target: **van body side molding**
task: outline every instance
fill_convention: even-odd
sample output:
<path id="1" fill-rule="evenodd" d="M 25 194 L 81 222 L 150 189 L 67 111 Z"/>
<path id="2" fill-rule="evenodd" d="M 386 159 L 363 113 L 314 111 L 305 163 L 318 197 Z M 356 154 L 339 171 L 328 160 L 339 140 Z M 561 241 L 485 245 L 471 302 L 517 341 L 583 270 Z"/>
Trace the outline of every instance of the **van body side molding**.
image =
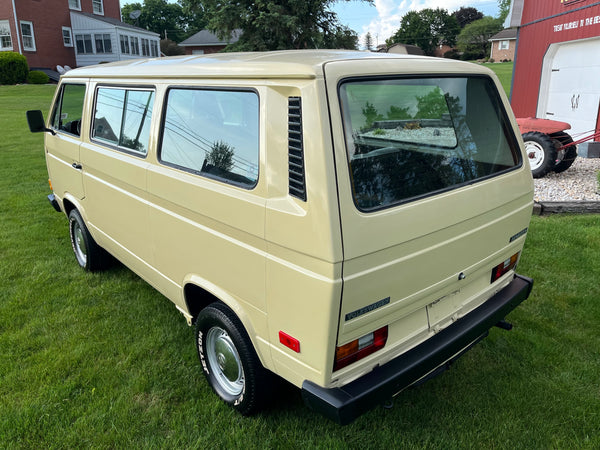
<path id="1" fill-rule="evenodd" d="M 342 425 L 348 424 L 365 412 L 388 399 L 405 388 L 411 385 L 449 360 L 476 341 L 520 304 L 529 297 L 533 284 L 532 279 L 516 274 L 512 282 L 476 309 L 416 347 L 358 379 L 342 387 L 329 389 L 321 387 L 309 381 L 303 381 L 302 396 L 307 405 L 328 418 Z"/>

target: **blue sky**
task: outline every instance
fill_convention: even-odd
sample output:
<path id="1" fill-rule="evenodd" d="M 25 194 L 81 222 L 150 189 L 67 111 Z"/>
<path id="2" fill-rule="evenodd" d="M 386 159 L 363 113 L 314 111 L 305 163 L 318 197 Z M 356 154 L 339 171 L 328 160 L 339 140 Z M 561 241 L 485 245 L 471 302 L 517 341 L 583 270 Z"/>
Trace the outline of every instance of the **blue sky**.
<path id="1" fill-rule="evenodd" d="M 498 12 L 498 4 L 496 0 L 374 0 L 372 4 L 356 0 L 351 1 L 339 1 L 335 3 L 333 9 L 338 15 L 340 22 L 358 33 L 360 44 L 363 44 L 365 34 L 370 31 L 374 44 L 382 44 L 399 28 L 401 17 L 411 10 L 417 11 L 426 8 L 446 8 L 450 13 L 462 7 L 474 7 L 486 15 L 497 16 Z"/>

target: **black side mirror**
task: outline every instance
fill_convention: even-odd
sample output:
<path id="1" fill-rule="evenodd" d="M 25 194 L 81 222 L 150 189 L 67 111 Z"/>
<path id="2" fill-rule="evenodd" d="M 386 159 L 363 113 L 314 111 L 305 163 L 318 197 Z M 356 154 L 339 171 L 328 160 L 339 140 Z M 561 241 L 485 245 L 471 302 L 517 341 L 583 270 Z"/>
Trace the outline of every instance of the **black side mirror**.
<path id="1" fill-rule="evenodd" d="M 31 132 L 49 132 L 53 135 L 57 134 L 51 129 L 46 128 L 44 119 L 43 114 L 40 110 L 30 110 L 26 112 L 28 124 Z"/>

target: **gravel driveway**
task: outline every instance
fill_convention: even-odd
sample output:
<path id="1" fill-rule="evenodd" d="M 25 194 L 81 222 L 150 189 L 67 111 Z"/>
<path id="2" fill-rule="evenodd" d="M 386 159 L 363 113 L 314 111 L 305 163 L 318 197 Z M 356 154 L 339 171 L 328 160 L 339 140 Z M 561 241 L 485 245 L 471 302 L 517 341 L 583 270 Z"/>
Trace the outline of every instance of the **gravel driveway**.
<path id="1" fill-rule="evenodd" d="M 558 201 L 562 202 L 575 201 L 600 201 L 600 197 L 598 183 L 597 174 L 600 170 L 600 158 L 577 158 L 571 167 L 567 170 L 561 173 L 556 173 L 552 172 L 542 178 L 534 179 L 534 201 L 539 202 Z"/>

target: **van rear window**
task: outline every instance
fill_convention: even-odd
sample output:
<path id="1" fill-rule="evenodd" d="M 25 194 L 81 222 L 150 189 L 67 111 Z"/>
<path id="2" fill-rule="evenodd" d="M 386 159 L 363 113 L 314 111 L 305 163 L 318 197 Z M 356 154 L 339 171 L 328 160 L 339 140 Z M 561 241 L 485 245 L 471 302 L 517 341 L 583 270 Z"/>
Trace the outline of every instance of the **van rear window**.
<path id="1" fill-rule="evenodd" d="M 249 91 L 206 89 L 172 88 L 168 92 L 164 117 L 160 153 L 160 162 L 197 174 L 248 189 L 253 188 L 258 179 L 259 141 L 259 109 L 258 96 L 255 92 Z"/>
<path id="2" fill-rule="evenodd" d="M 340 85 L 340 96 L 354 200 L 357 207 L 364 211 L 377 210 L 456 188 L 509 170 L 521 164 L 520 152 L 494 85 L 488 77 L 474 77 L 355 79 L 347 80 Z"/>

